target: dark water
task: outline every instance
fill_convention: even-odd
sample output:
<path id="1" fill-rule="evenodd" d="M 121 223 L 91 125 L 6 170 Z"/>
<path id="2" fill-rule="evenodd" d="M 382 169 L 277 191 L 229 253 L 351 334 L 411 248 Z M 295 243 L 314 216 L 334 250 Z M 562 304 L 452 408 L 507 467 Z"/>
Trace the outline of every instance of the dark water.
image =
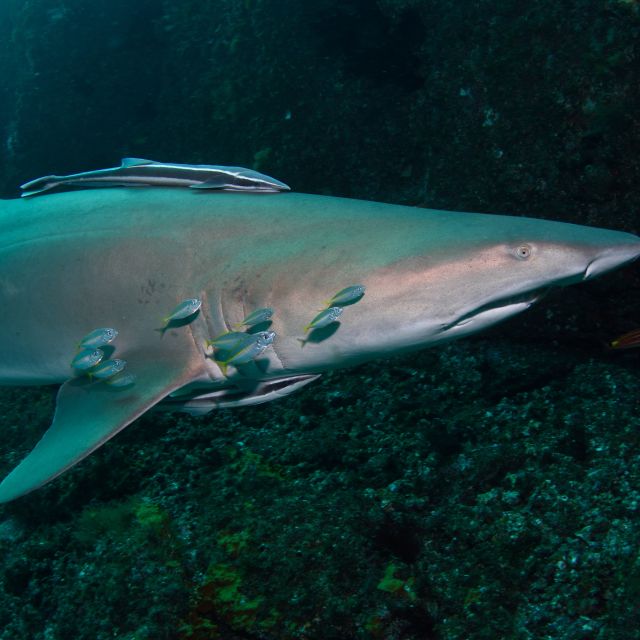
<path id="1" fill-rule="evenodd" d="M 472 340 L 331 375 L 281 402 L 196 418 L 148 414 L 68 474 L 37 492 L 0 508 L 0 640 L 313 639 L 451 640 L 509 638 L 585 639 L 640 638 L 640 419 L 638 415 L 638 352 L 608 352 L 601 345 L 640 324 L 637 265 L 549 298 L 527 314 Z M 73 1 L 11 0 L 0 3 L 0 193 L 11 198 L 30 177 L 114 166 L 122 156 L 254 167 L 288 183 L 296 190 L 447 209 L 518 213 L 640 232 L 640 6 L 635 0 L 507 2 L 347 1 Z M 50 424 L 56 389 L 4 389 L 0 397 L 3 473 L 14 466 Z"/>

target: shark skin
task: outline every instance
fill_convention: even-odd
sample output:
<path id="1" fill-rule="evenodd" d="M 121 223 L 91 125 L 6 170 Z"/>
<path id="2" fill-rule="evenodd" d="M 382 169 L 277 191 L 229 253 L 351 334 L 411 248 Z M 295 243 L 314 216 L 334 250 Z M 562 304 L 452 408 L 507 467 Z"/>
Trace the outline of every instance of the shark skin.
<path id="1" fill-rule="evenodd" d="M 581 282 L 636 259 L 640 254 L 640 238 L 627 233 L 529 218 L 429 210 L 370 202 L 302 194 L 205 193 L 160 187 L 95 189 L 0 202 L 0 385 L 61 384 L 52 424 L 35 448 L 0 484 L 0 502 L 12 500 L 41 486 L 81 460 L 151 407 L 204 413 L 214 407 L 256 404 L 293 392 L 325 371 L 475 333 L 528 308 L 547 288 Z M 265 306 L 275 309 L 269 328 L 278 334 L 273 344 L 256 361 L 222 372 L 204 344 L 242 321 L 251 312 Z M 132 386 L 119 389 L 74 373 L 70 366 L 79 340 L 97 327 L 117 328 L 114 357 L 123 358 L 136 378 Z M 305 335 L 304 328 L 336 291 L 357 283 L 366 286 L 366 294 L 356 303 L 345 307 L 338 322 Z M 191 321 L 160 331 L 161 319 L 183 299 L 201 297 L 203 305 Z"/>

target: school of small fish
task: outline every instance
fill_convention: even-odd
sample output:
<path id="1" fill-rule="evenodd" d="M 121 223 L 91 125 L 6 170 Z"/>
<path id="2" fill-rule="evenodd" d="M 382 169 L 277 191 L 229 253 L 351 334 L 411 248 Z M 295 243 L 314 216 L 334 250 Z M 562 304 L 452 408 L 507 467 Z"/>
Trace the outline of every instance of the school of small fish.
<path id="1" fill-rule="evenodd" d="M 336 321 L 342 315 L 345 306 L 349 306 L 361 300 L 365 292 L 365 285 L 351 285 L 342 289 L 330 298 L 324 303 L 324 307 L 304 328 L 304 333 L 326 327 Z"/>
<path id="2" fill-rule="evenodd" d="M 229 366 L 238 367 L 254 361 L 274 342 L 277 334 L 273 331 L 250 331 L 262 324 L 271 322 L 274 312 L 272 307 L 263 307 L 250 312 L 242 321 L 231 325 L 233 329 L 205 342 L 206 351 L 212 349 L 211 355 L 226 377 Z M 120 358 L 106 358 L 104 347 L 112 343 L 118 336 L 118 331 L 110 327 L 102 327 L 91 331 L 78 342 L 77 352 L 72 359 L 70 365 L 78 374 L 85 375 L 91 380 L 95 379 L 105 382 L 115 388 L 128 388 L 135 383 L 135 376 L 128 371 L 124 371 L 127 365 L 126 361 Z M 328 326 L 337 321 L 344 311 L 344 307 L 356 303 L 363 297 L 366 288 L 362 285 L 351 285 L 339 291 L 325 302 L 325 306 L 304 328 L 305 334 Z M 159 331 L 164 332 L 172 323 L 186 320 L 188 325 L 202 306 L 202 300 L 197 297 L 184 299 L 167 315 L 162 319 L 162 326 Z M 243 332 L 236 329 L 247 329 Z M 300 339 L 303 344 L 307 341 Z"/>
<path id="3" fill-rule="evenodd" d="M 71 361 L 70 365 L 78 374 L 85 375 L 91 380 L 95 379 L 102 380 L 115 387 L 126 387 L 135 383 L 135 377 L 130 373 L 122 374 L 127 361 L 117 358 L 105 360 L 106 353 L 102 348 L 113 342 L 118 335 L 117 329 L 104 327 L 93 330 L 82 338 L 77 345 L 77 352 Z"/>

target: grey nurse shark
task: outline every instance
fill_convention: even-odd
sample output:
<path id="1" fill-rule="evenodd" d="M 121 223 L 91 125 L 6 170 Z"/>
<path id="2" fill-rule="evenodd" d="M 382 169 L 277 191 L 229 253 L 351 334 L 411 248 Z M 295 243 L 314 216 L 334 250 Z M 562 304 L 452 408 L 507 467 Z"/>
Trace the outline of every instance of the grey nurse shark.
<path id="1" fill-rule="evenodd" d="M 0 202 L 0 384 L 29 385 L 61 383 L 52 424 L 32 451 L 0 484 L 0 501 L 9 501 L 42 485 L 81 460 L 152 407 L 203 413 L 213 408 L 260 403 L 291 393 L 326 371 L 476 333 L 528 308 L 547 288 L 585 281 L 639 257 L 640 238 L 628 233 L 529 218 L 432 210 L 355 200 L 294 193 L 211 192 L 152 186 L 87 189 Z M 241 365 L 222 368 L 211 355 L 205 342 L 222 334 L 254 310 L 273 307 L 274 342 L 262 355 Z M 114 357 L 125 359 L 136 383 L 120 388 L 75 372 L 69 367 L 82 336 L 101 326 L 117 328 Z M 304 328 L 336 291 L 355 284 L 365 285 L 366 294 L 329 326 L 305 334 Z M 161 318 L 182 301 L 197 296 L 203 304 L 194 317 L 161 330 Z"/>

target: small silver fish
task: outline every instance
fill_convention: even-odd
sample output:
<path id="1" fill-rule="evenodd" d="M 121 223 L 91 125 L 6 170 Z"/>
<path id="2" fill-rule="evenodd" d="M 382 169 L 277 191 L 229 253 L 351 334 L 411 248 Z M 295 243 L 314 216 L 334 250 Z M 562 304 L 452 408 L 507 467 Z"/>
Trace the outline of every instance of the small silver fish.
<path id="1" fill-rule="evenodd" d="M 165 316 L 162 320 L 164 330 L 171 322 L 185 319 L 195 314 L 200 309 L 202 302 L 200 298 L 190 298 L 181 302 L 172 310 L 170 314 Z"/>
<path id="2" fill-rule="evenodd" d="M 227 350 L 232 349 L 241 341 L 246 339 L 251 334 L 235 331 L 231 331 L 222 334 L 211 340 L 206 340 L 206 346 L 216 349 Z"/>
<path id="3" fill-rule="evenodd" d="M 274 341 L 276 337 L 276 332 L 272 331 L 262 331 L 255 334 L 250 334 L 256 336 L 257 336 L 259 342 L 265 346 L 270 346 Z"/>
<path id="4" fill-rule="evenodd" d="M 244 326 L 251 327 L 271 320 L 274 312 L 272 308 L 259 308 L 245 317 L 242 322 L 231 325 L 235 328 L 240 328 Z"/>
<path id="5" fill-rule="evenodd" d="M 325 306 L 330 307 L 351 304 L 359 300 L 365 293 L 365 285 L 352 285 L 342 289 L 332 297 L 332 298 L 325 302 Z"/>
<path id="6" fill-rule="evenodd" d="M 71 367 L 79 371 L 85 371 L 99 364 L 103 359 L 105 354 L 100 348 L 91 349 L 93 348 L 85 348 L 78 352 L 72 360 L 71 363 Z"/>
<path id="7" fill-rule="evenodd" d="M 219 351 L 227 353 L 235 353 L 243 349 L 248 345 L 258 342 L 268 345 L 272 343 L 276 334 L 272 331 L 261 331 L 254 334 L 242 332 L 228 332 L 211 341 L 207 342 Z"/>
<path id="8" fill-rule="evenodd" d="M 98 328 L 83 337 L 78 346 L 80 348 L 96 348 L 104 346 L 112 342 L 118 336 L 118 331 L 113 328 Z"/>
<path id="9" fill-rule="evenodd" d="M 245 334 L 248 338 L 239 343 L 236 348 L 226 359 L 222 360 L 216 359 L 216 362 L 220 367 L 225 376 L 229 365 L 237 366 L 251 362 L 260 356 L 273 342 L 276 336 L 275 332 L 271 331 L 266 331 L 253 334 Z"/>
<path id="10" fill-rule="evenodd" d="M 116 358 L 103 361 L 91 370 L 87 372 L 90 378 L 95 378 L 102 380 L 112 377 L 124 370 L 126 366 L 126 361 Z"/>
<path id="11" fill-rule="evenodd" d="M 32 180 L 22 185 L 22 197 L 27 197 L 42 193 L 59 186 L 86 187 L 139 186 L 184 187 L 225 191 L 271 192 L 290 191 L 289 185 L 259 172 L 241 167 L 212 165 L 200 165 L 165 163 L 139 158 L 123 158 L 119 167 L 91 171 L 59 176 L 51 175 Z"/>
<path id="12" fill-rule="evenodd" d="M 344 310 L 340 307 L 334 306 L 325 309 L 316 315 L 308 325 L 304 329 L 305 334 L 309 331 L 325 327 L 334 322 L 340 317 Z"/>
<path id="13" fill-rule="evenodd" d="M 125 371 L 121 371 L 106 379 L 105 383 L 112 387 L 117 388 L 123 388 L 131 386 L 135 384 L 136 378 L 133 374 Z"/>

